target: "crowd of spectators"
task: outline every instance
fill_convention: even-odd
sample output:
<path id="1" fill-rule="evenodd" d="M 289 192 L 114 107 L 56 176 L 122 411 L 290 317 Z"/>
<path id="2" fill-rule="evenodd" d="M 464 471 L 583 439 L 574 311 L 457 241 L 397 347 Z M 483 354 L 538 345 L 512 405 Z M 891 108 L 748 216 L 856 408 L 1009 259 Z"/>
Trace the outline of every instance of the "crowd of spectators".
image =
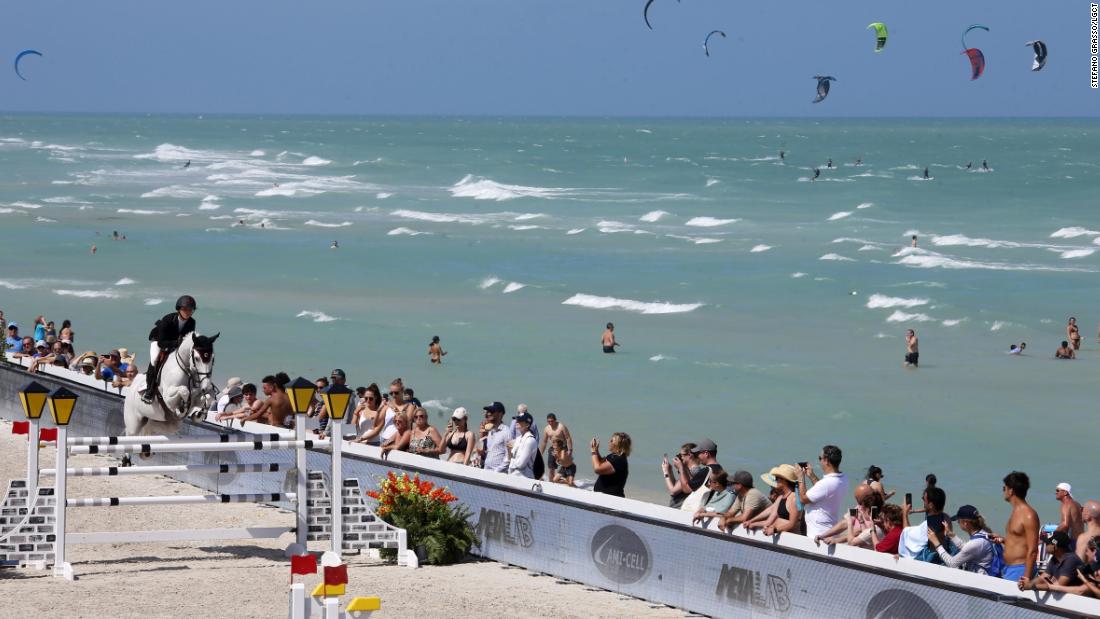
<path id="1" fill-rule="evenodd" d="M 948 496 L 934 475 L 928 475 L 917 506 L 909 492 L 900 503 L 885 486 L 883 469 L 873 465 L 854 485 L 841 470 L 842 450 L 834 445 L 824 445 L 814 463 L 779 464 L 758 477 L 770 489 L 766 495 L 755 487 L 755 476 L 744 469 L 729 473 L 718 461 L 718 445 L 705 437 L 696 443 L 685 443 L 670 461 L 667 453 L 660 462 L 670 507 L 690 512 L 693 523 L 727 532 L 804 535 L 818 545 L 848 545 L 1014 581 L 1021 590 L 1052 591 L 1100 597 L 1100 501 L 1078 503 L 1069 483 L 1059 483 L 1053 491 L 1061 513 L 1058 525 L 1041 526 L 1037 512 L 1027 501 L 1031 479 L 1020 471 L 1004 477 L 1002 493 L 1012 512 L 1003 534 L 994 533 L 978 508 L 966 503 L 948 511 Z M 498 400 L 482 407 L 483 420 L 472 429 L 468 410 L 456 407 L 442 430 L 436 428 L 413 391 L 397 377 L 384 392 L 376 383 L 356 388 L 344 439 L 380 447 L 384 458 L 398 450 L 529 479 L 581 487 L 572 436 L 567 426 L 551 413 L 540 430 L 527 406 L 520 404 L 507 424 L 505 406 Z M 128 385 L 138 372 L 134 356 L 122 348 L 100 355 L 91 350 L 75 356 L 71 323 L 66 319 L 58 332 L 53 322 L 36 316 L 33 335 L 21 336 L 17 322 L 6 323 L 0 311 L 0 326 L 6 334 L 5 348 L 17 358 L 31 358 L 29 372 L 45 365 L 64 367 L 119 387 Z M 286 389 L 290 376 L 280 371 L 261 380 L 262 399 L 256 385 L 231 377 L 211 411 L 217 420 L 243 424 L 257 422 L 290 429 L 295 423 Z M 589 441 L 593 491 L 624 497 L 632 445 L 629 434 L 614 432 L 603 454 L 598 437 Z M 337 369 L 315 381 L 319 392 L 306 414 L 316 421 L 318 436 L 327 436 L 329 414 L 319 393 L 333 384 L 347 385 L 345 371 Z"/>

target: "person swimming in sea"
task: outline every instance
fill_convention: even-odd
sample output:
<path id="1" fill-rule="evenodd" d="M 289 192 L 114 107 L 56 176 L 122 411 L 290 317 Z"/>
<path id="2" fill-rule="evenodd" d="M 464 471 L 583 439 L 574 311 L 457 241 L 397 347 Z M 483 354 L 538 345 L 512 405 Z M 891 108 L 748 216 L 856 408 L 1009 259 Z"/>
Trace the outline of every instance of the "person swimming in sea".
<path id="1" fill-rule="evenodd" d="M 821 173 L 820 168 L 814 168 L 814 175 L 812 179 L 810 180 L 815 181 L 819 178 Z"/>
<path id="2" fill-rule="evenodd" d="M 191 160 L 189 160 L 184 164 L 183 169 L 187 169 L 189 168 L 191 164 Z"/>
<path id="3" fill-rule="evenodd" d="M 857 157 L 857 158 L 854 165 L 858 167 L 862 165 L 862 161 L 861 157 Z"/>
<path id="4" fill-rule="evenodd" d="M 615 337 L 614 332 L 614 326 L 610 321 L 606 326 L 601 339 L 603 353 L 614 353 L 616 352 L 615 348 L 620 346 Z"/>
<path id="5" fill-rule="evenodd" d="M 339 245 L 337 240 L 334 240 L 331 245 L 330 248 L 331 249 L 339 249 Z"/>
<path id="6" fill-rule="evenodd" d="M 918 243 L 918 238 L 915 234 L 911 236 L 911 247 L 917 247 Z"/>
<path id="7" fill-rule="evenodd" d="M 969 170 L 972 169 L 973 163 L 972 161 L 968 161 L 968 162 L 965 167 L 965 169 Z"/>

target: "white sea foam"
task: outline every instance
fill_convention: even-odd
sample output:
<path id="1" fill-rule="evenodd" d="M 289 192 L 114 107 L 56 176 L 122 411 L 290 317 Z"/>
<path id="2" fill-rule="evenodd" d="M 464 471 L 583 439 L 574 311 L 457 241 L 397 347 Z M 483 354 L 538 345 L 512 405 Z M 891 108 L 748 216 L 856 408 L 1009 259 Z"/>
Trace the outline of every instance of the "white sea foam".
<path id="1" fill-rule="evenodd" d="M 302 310 L 295 316 L 298 318 L 306 317 L 312 319 L 313 322 L 322 323 L 340 320 L 336 317 L 328 315 L 323 312 L 314 310 Z"/>
<path id="2" fill-rule="evenodd" d="M 962 323 L 965 319 L 953 319 L 943 320 L 941 324 L 944 326 L 949 327 L 956 326 Z"/>
<path id="3" fill-rule="evenodd" d="M 516 215 L 514 219 L 516 221 L 526 221 L 534 219 L 543 218 L 547 216 L 542 213 L 521 213 L 523 214 Z"/>
<path id="4" fill-rule="evenodd" d="M 484 290 L 489 288 L 501 282 L 502 280 L 494 276 L 490 276 L 482 280 L 479 284 L 479 288 Z"/>
<path id="5" fill-rule="evenodd" d="M 250 152 L 249 155 L 253 157 L 262 157 L 266 155 L 265 151 L 258 149 L 257 149 Z"/>
<path id="6" fill-rule="evenodd" d="M 990 331 L 998 331 L 1009 324 L 1011 324 L 1003 321 L 996 321 L 990 326 Z"/>
<path id="7" fill-rule="evenodd" d="M 468 174 L 448 189 L 454 197 L 464 197 L 482 200 L 490 200 L 501 201 L 524 197 L 544 198 L 548 199 L 566 197 L 574 194 L 575 190 L 567 188 L 553 188 L 504 184 L 496 182 L 491 179 Z"/>
<path id="8" fill-rule="evenodd" d="M 57 223 L 57 220 L 40 216 L 36 216 L 35 221 L 39 223 Z"/>
<path id="9" fill-rule="evenodd" d="M 17 212 L 15 209 L 10 208 L 0 207 L 0 214 L 11 214 Z"/>
<path id="10" fill-rule="evenodd" d="M 654 234 L 644 230 L 638 229 L 631 225 L 622 222 L 611 220 L 602 220 L 597 223 L 597 227 L 600 232 L 607 234 L 622 233 L 645 234 Z"/>
<path id="11" fill-rule="evenodd" d="M 846 218 L 852 215 L 854 211 L 842 211 L 832 214 L 826 221 L 834 221 Z"/>
<path id="12" fill-rule="evenodd" d="M 150 215 L 164 214 L 164 213 L 157 211 L 142 209 L 132 209 L 120 208 L 115 212 L 122 214 Z"/>
<path id="13" fill-rule="evenodd" d="M 900 258 L 895 264 L 921 268 L 968 269 L 977 269 L 1011 271 L 1040 271 L 1063 272 L 1094 272 L 1090 269 L 1075 267 L 1052 267 L 1043 265 L 1008 263 L 984 262 L 953 258 L 933 252 L 926 252 L 920 254 L 914 253 Z"/>
<path id="14" fill-rule="evenodd" d="M 886 320 L 888 322 L 926 322 L 934 320 L 932 317 L 922 313 L 906 313 L 896 309 Z"/>
<path id="15" fill-rule="evenodd" d="M 719 184 L 721 181 L 718 179 L 712 178 L 708 178 L 706 182 L 706 187 L 710 187 L 714 185 Z"/>
<path id="16" fill-rule="evenodd" d="M 330 228 L 338 228 L 351 226 L 354 224 L 349 221 L 345 221 L 338 223 L 330 223 L 322 222 L 315 220 L 311 219 L 304 222 L 304 225 L 319 227 Z"/>
<path id="17" fill-rule="evenodd" d="M 182 162 L 190 160 L 197 162 L 209 161 L 221 159 L 228 157 L 228 154 L 217 153 L 213 151 L 195 150 L 180 146 L 168 143 L 164 143 L 157 146 L 153 152 L 134 155 L 134 159 L 148 159 L 163 162 Z"/>
<path id="18" fill-rule="evenodd" d="M 393 196 L 394 194 L 390 192 L 378 192 L 375 197 L 380 200 L 386 199 Z"/>
<path id="19" fill-rule="evenodd" d="M 669 234 L 667 237 L 681 240 L 685 240 L 697 245 L 720 243 L 724 240 L 719 238 L 689 236 Z"/>
<path id="20" fill-rule="evenodd" d="M 658 362 L 668 360 L 675 360 L 675 357 L 673 357 L 661 354 L 656 355 L 652 356 L 648 359 L 653 362 Z"/>
<path id="21" fill-rule="evenodd" d="M 683 225 L 697 227 L 713 227 L 722 226 L 739 221 L 741 220 L 736 218 L 730 219 L 721 219 L 710 217 L 693 217 Z"/>
<path id="22" fill-rule="evenodd" d="M 855 261 L 854 259 L 850 258 L 834 253 L 828 253 L 822 256 L 817 260 L 830 261 Z"/>
<path id="23" fill-rule="evenodd" d="M 211 202 L 204 202 L 199 205 L 198 210 L 215 210 L 220 209 L 221 205 Z"/>
<path id="24" fill-rule="evenodd" d="M 110 290 L 82 290 L 60 289 L 54 289 L 55 294 L 66 296 L 72 296 L 82 298 L 104 298 L 115 299 L 120 298 L 120 295 Z"/>
<path id="25" fill-rule="evenodd" d="M 11 290 L 15 290 L 24 289 L 28 287 L 26 285 L 18 284 L 5 280 L 0 280 L 0 288 L 5 288 Z"/>
<path id="26" fill-rule="evenodd" d="M 668 212 L 663 210 L 657 210 L 646 213 L 638 219 L 643 222 L 652 223 L 656 222 L 666 216 L 672 214 Z"/>
<path id="27" fill-rule="evenodd" d="M 526 287 L 526 284 L 515 282 L 510 282 L 503 288 L 502 292 L 505 294 L 511 293 L 522 289 Z"/>
<path id="28" fill-rule="evenodd" d="M 509 225 L 508 227 L 513 230 L 520 231 L 524 231 L 538 229 L 543 229 L 543 226 L 535 225 Z"/>
<path id="29" fill-rule="evenodd" d="M 864 251 L 882 251 L 882 248 L 870 244 L 859 247 L 857 251 L 863 252 Z"/>
<path id="30" fill-rule="evenodd" d="M 1081 258 L 1089 256 L 1096 252 L 1096 249 L 1090 248 L 1086 248 L 1082 249 L 1075 249 L 1063 251 L 1059 251 L 1058 249 L 1050 249 L 1054 252 L 1059 253 L 1061 258 L 1066 259 L 1070 259 Z"/>
<path id="31" fill-rule="evenodd" d="M 960 234 L 954 234 L 950 235 L 934 235 L 931 240 L 932 244 L 939 246 L 959 246 L 995 248 L 1056 248 L 1058 247 L 1045 244 L 1026 243 L 980 238 L 973 238 Z"/>
<path id="32" fill-rule="evenodd" d="M 387 235 L 392 236 L 407 235 L 412 236 L 427 235 L 432 234 L 428 232 L 418 231 L 404 227 L 398 227 L 387 232 Z"/>
<path id="33" fill-rule="evenodd" d="M 670 314 L 691 312 L 703 306 L 703 303 L 676 304 L 667 302 L 645 302 L 628 299 L 581 294 L 576 294 L 561 303 L 567 305 L 573 305 L 596 309 L 620 309 L 645 314 Z"/>
<path id="34" fill-rule="evenodd" d="M 42 205 L 34 203 L 19 201 L 10 204 L 9 206 L 24 209 L 37 209 L 42 208 Z"/>
<path id="35" fill-rule="evenodd" d="M 931 181 L 936 180 L 934 176 L 925 177 L 921 176 L 909 176 L 906 180 L 915 181 Z"/>
<path id="36" fill-rule="evenodd" d="M 1082 236 L 1100 236 L 1100 231 L 1097 231 L 1077 226 L 1070 227 L 1064 227 L 1059 229 L 1051 234 L 1050 235 L 1051 238 L 1074 238 Z"/>
<path id="37" fill-rule="evenodd" d="M 207 192 L 200 190 L 177 185 L 163 187 L 141 194 L 140 198 L 170 198 L 191 199 L 205 196 Z"/>
<path id="38" fill-rule="evenodd" d="M 873 309 L 880 308 L 893 308 L 897 307 L 910 308 L 928 304 L 930 299 L 924 298 L 913 298 L 893 297 L 875 293 L 871 295 L 866 303 L 866 307 Z"/>
<path id="39" fill-rule="evenodd" d="M 796 278 L 794 279 L 802 278 L 806 277 L 809 274 L 802 272 L 795 272 L 790 275 L 791 278 Z"/>
<path id="40" fill-rule="evenodd" d="M 587 229 L 585 228 L 575 228 L 568 230 L 566 234 L 571 235 L 575 235 L 585 231 Z"/>
<path id="41" fill-rule="evenodd" d="M 302 165 L 309 166 L 321 166 L 326 165 L 331 163 L 331 161 L 317 156 L 309 156 L 302 161 Z"/>
<path id="42" fill-rule="evenodd" d="M 858 205 L 856 208 L 861 210 L 864 209 L 870 208 L 874 206 L 874 204 L 870 202 L 866 202 Z"/>
<path id="43" fill-rule="evenodd" d="M 143 302 L 144 305 L 149 306 L 153 306 L 158 305 L 164 302 L 165 300 L 161 298 L 146 298 Z"/>
<path id="44" fill-rule="evenodd" d="M 750 249 L 750 253 L 758 253 L 767 251 L 773 248 L 772 246 L 764 244 L 758 244 Z"/>
<path id="45" fill-rule="evenodd" d="M 136 283 L 136 281 L 128 277 L 124 277 L 115 282 L 114 286 L 121 286 L 130 285 Z"/>

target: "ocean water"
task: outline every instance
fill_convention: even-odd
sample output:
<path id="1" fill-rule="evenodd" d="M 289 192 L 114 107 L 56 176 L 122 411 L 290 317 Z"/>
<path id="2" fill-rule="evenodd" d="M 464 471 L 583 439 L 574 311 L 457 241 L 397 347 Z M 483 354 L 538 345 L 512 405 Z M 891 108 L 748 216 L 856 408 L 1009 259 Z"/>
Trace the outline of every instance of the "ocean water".
<path id="1" fill-rule="evenodd" d="M 26 326 L 37 313 L 74 321 L 78 351 L 123 346 L 145 353 L 148 328 L 184 291 L 198 297 L 200 331 L 219 332 L 217 378 L 239 375 L 253 381 L 279 369 L 313 378 L 343 367 L 354 386 L 404 377 L 442 425 L 450 408 L 526 402 L 538 420 L 553 411 L 571 427 L 582 455 L 588 438 L 626 430 L 634 439 L 629 493 L 661 500 L 660 456 L 688 440 L 713 437 L 725 467 L 761 473 L 779 462 L 814 461 L 823 443 L 844 448 L 844 471 L 859 478 L 871 463 L 885 468 L 888 488 L 919 494 L 925 473 L 936 472 L 952 507 L 972 502 L 1000 528 L 1007 513 L 1000 496 L 1001 478 L 1015 468 L 1032 475 L 1034 501 L 1046 521 L 1057 519 L 1054 484 L 1069 480 L 1081 499 L 1097 495 L 1093 460 L 1100 249 L 1100 125 L 1094 120 L 614 120 L 23 116 L 4 116 L 0 128 L 0 309 Z M 1077 316 L 1085 338 L 1078 362 L 1053 361 L 1069 315 Z M 917 329 L 922 353 L 919 371 L 901 368 L 905 328 Z M 600 354 L 599 333 L 612 320 L 623 347 L 617 355 Z M 425 349 L 434 334 L 449 352 L 442 367 L 430 367 Z M 1027 341 L 1026 356 L 1008 357 L 1008 345 Z M 962 169 L 987 159 L 992 172 Z M 935 180 L 919 179 L 926 165 Z"/>

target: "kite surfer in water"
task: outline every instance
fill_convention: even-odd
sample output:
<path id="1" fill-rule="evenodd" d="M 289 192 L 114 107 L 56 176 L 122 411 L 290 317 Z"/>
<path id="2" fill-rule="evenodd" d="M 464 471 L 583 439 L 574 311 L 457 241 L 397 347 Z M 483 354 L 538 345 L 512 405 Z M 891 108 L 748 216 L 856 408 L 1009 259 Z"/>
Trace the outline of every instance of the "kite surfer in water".
<path id="1" fill-rule="evenodd" d="M 784 150 L 780 150 L 779 152 L 779 156 L 781 161 L 785 162 L 785 152 Z"/>
<path id="2" fill-rule="evenodd" d="M 827 162 L 827 166 L 825 166 L 829 169 L 832 169 L 834 166 L 833 162 L 831 158 L 829 158 Z"/>
<path id="3" fill-rule="evenodd" d="M 981 166 L 982 171 L 989 171 L 990 169 L 988 165 L 986 160 L 983 159 Z"/>
<path id="4" fill-rule="evenodd" d="M 814 175 L 812 179 L 810 180 L 815 181 L 819 178 L 821 173 L 820 168 L 814 168 Z"/>
<path id="5" fill-rule="evenodd" d="M 926 181 L 930 179 L 929 169 L 926 165 L 923 172 L 923 177 Z"/>
<path id="6" fill-rule="evenodd" d="M 191 164 L 191 160 L 189 160 L 184 164 L 183 169 L 187 169 L 189 168 Z"/>
<path id="7" fill-rule="evenodd" d="M 972 165 L 973 165 L 972 161 L 968 161 L 968 162 L 965 167 L 965 169 L 969 170 L 972 169 Z"/>

